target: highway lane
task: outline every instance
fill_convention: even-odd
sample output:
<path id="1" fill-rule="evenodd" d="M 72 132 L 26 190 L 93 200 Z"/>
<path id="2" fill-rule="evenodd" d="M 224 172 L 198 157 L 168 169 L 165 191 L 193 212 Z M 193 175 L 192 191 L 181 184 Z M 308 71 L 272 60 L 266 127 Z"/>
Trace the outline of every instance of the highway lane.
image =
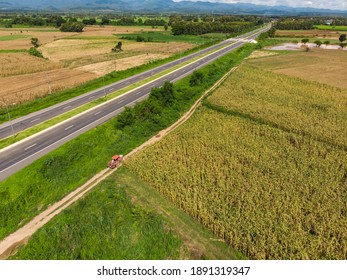
<path id="1" fill-rule="evenodd" d="M 128 93 L 110 101 L 104 103 L 60 124 L 55 126 L 50 129 L 35 135 L 24 141 L 19 142 L 11 148 L 3 149 L 0 153 L 0 181 L 1 181 L 28 165 L 37 159 L 72 139 L 85 132 L 110 119 L 121 112 L 125 106 L 130 106 L 146 98 L 153 87 L 160 87 L 166 81 L 174 82 L 190 74 L 195 70 L 200 68 L 231 51 L 245 44 L 246 42 L 240 41 L 205 57 L 197 61 L 182 67 L 178 70 L 129 92 Z M 257 37 L 257 34 L 251 37 Z"/>
<path id="2" fill-rule="evenodd" d="M 176 60 L 154 68 L 117 82 L 68 100 L 20 118 L 12 120 L 11 122 L 7 122 L 0 125 L 0 139 L 3 139 L 31 127 L 65 113 L 85 104 L 135 83 L 145 79 L 178 65 L 191 59 L 207 53 L 208 52 L 212 51 L 224 46 L 233 43 L 229 39 L 220 43 L 207 48 Z M 253 32 L 250 32 L 234 38 L 237 39 L 244 38 Z"/>

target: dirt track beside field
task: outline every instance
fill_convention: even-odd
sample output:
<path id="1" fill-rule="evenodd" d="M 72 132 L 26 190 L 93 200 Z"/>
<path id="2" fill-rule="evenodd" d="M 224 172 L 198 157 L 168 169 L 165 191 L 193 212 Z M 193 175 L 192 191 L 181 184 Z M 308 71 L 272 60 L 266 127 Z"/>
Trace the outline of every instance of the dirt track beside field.
<path id="1" fill-rule="evenodd" d="M 50 206 L 44 211 L 34 218 L 24 226 L 8 236 L 0 242 L 0 259 L 5 259 L 16 253 L 19 247 L 27 243 L 30 238 L 35 232 L 46 224 L 54 217 L 60 213 L 69 206 L 78 200 L 102 181 L 118 169 L 105 169 L 101 171 L 80 187 L 69 194 L 59 201 Z M 124 160 L 136 153 L 157 142 L 174 130 L 190 118 L 191 116 L 200 105 L 203 98 L 218 87 L 232 72 L 236 70 L 237 67 L 233 68 L 199 98 L 193 105 L 179 120 L 169 127 L 161 131 L 140 146 L 136 148 L 124 157 Z"/>

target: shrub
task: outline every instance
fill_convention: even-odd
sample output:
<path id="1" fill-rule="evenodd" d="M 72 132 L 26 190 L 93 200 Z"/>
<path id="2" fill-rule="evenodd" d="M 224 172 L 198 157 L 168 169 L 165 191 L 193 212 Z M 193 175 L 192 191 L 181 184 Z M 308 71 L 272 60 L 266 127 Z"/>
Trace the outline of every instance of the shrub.
<path id="1" fill-rule="evenodd" d="M 35 47 L 31 47 L 29 50 L 29 54 L 33 56 L 39 57 L 40 58 L 44 58 L 44 57 L 41 52 L 36 49 Z"/>

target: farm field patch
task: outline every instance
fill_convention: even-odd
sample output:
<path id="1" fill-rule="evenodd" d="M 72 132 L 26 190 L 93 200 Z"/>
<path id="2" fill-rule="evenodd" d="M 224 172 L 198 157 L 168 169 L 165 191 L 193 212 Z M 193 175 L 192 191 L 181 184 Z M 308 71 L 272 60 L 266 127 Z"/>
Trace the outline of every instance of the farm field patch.
<path id="1" fill-rule="evenodd" d="M 248 60 L 247 64 L 291 76 L 318 82 L 341 88 L 347 88 L 347 79 L 346 81 L 347 71 L 345 65 L 347 65 L 347 56 L 344 50 L 327 50 L 315 48 L 307 52 L 299 52 L 267 58 L 261 58 L 253 60 Z"/>
<path id="2" fill-rule="evenodd" d="M 338 40 L 339 36 L 342 32 L 338 30 L 276 30 L 276 36 L 279 37 L 303 38 L 313 38 L 325 40 L 335 39 Z"/>
<path id="3" fill-rule="evenodd" d="M 0 77 L 13 76 L 22 74 L 26 74 L 38 72 L 47 71 L 63 67 L 60 64 L 45 60 L 32 56 L 27 53 L 17 52 L 19 53 L 0 53 Z"/>
<path id="4" fill-rule="evenodd" d="M 336 26 L 320 25 L 316 25 L 315 28 L 317 28 L 319 30 L 326 30 L 341 31 L 347 31 L 347 26 Z"/>
<path id="5" fill-rule="evenodd" d="M 0 99 L 9 104 L 17 104 L 47 95 L 51 92 L 65 89 L 82 84 L 92 79 L 97 78 L 95 74 L 77 70 L 60 68 L 62 69 L 58 69 L 50 70 L 28 74 L 18 75 L 0 78 Z"/>
<path id="6" fill-rule="evenodd" d="M 157 32 L 157 29 L 143 27 L 87 26 L 83 33 L 63 32 L 53 28 L 0 28 L 0 58 L 1 65 L 0 84 L 2 88 L 0 95 L 6 104 L 21 103 L 39 97 L 47 95 L 50 91 L 54 92 L 73 87 L 114 71 L 120 71 L 169 57 L 175 54 L 184 52 L 196 46 L 195 44 L 182 42 L 157 43 L 153 42 L 149 43 L 121 40 L 116 37 L 116 33 L 129 34 L 133 32 Z M 11 53 L 17 50 L 29 49 L 32 45 L 30 41 L 32 37 L 38 38 L 41 45 L 38 49 L 46 59 L 42 59 L 30 56 L 26 53 Z M 123 42 L 122 52 L 110 52 L 119 40 Z M 13 82 L 20 79 L 21 83 Z M 6 37 L 6 41 L 1 39 Z"/>
<path id="7" fill-rule="evenodd" d="M 346 170 L 347 166 L 346 139 L 346 93 L 336 88 L 244 66 L 240 67 L 234 74 L 205 101 L 203 106 L 184 124 L 174 132 L 125 163 L 127 167 L 186 212 L 251 259 L 345 259 L 347 255 L 347 214 L 342 210 L 347 208 Z"/>

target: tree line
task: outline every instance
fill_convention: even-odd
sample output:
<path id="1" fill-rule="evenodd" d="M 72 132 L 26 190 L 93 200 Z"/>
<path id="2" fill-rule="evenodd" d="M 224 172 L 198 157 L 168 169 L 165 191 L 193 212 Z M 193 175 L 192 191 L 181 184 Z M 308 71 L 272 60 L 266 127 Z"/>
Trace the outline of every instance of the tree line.
<path id="1" fill-rule="evenodd" d="M 199 35 L 209 33 L 239 33 L 247 30 L 257 25 L 253 22 L 229 22 L 225 23 L 219 22 L 192 22 L 181 21 L 172 23 L 172 35 Z"/>

